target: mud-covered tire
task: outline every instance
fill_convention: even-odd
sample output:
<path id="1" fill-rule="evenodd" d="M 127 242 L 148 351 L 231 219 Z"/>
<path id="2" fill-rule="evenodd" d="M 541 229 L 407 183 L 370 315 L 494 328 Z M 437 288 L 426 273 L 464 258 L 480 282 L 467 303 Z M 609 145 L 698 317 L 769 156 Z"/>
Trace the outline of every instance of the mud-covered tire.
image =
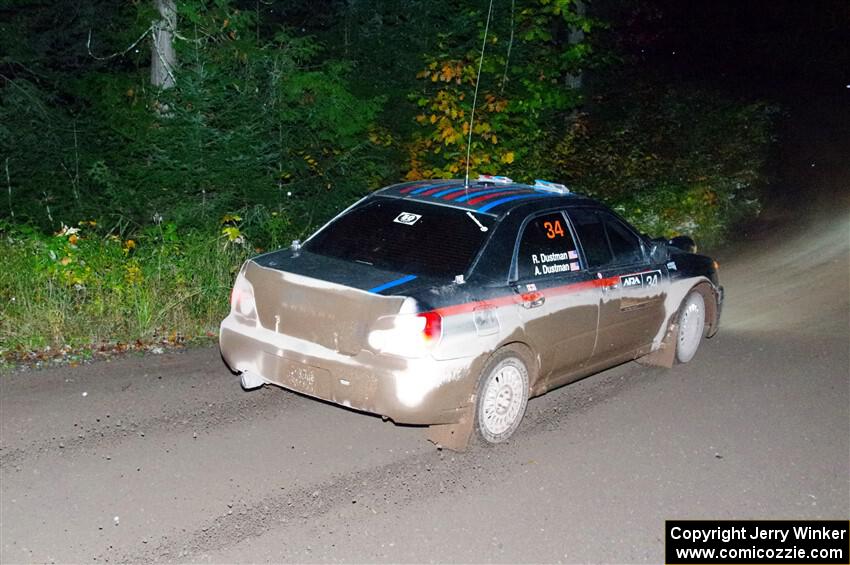
<path id="1" fill-rule="evenodd" d="M 692 360 L 698 349 L 705 331 L 706 309 L 704 296 L 699 291 L 691 291 L 682 302 L 678 315 L 678 325 L 676 337 L 676 360 L 680 363 L 686 363 Z"/>
<path id="2" fill-rule="evenodd" d="M 518 349 L 506 347 L 492 357 L 482 371 L 479 380 L 476 394 L 474 428 L 477 439 L 484 445 L 493 445 L 506 441 L 517 429 L 525 413 L 529 396 L 529 368 L 531 364 L 526 355 Z"/>

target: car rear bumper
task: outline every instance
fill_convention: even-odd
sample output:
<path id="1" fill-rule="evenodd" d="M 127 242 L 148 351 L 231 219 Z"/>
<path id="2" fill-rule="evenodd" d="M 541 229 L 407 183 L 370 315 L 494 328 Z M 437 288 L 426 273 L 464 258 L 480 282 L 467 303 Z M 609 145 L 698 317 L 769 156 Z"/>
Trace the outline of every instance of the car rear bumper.
<path id="1" fill-rule="evenodd" d="M 432 425 L 458 422 L 470 404 L 474 385 L 471 373 L 471 359 L 436 360 L 432 358 L 407 359 L 361 350 L 357 355 L 345 355 L 317 344 L 243 323 L 231 314 L 221 324 L 219 341 L 223 359 L 235 373 L 247 373 L 249 383 L 258 376 L 265 382 L 283 387 L 296 392 L 352 408 L 388 417 L 398 423 Z"/>

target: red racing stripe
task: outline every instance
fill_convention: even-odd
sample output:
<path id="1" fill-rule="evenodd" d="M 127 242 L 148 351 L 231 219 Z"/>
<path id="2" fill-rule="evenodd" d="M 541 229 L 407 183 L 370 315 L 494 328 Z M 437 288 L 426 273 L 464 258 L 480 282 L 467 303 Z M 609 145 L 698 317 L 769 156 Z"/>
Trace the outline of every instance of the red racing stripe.
<path id="1" fill-rule="evenodd" d="M 400 194 L 404 194 L 431 183 L 433 181 L 420 181 L 414 183 L 411 185 L 404 188 L 399 191 Z"/>
<path id="2" fill-rule="evenodd" d="M 533 192 L 533 191 L 522 189 L 512 189 L 514 190 L 509 190 L 492 193 L 473 198 L 467 201 L 467 204 L 472 205 L 488 200 L 502 196 L 507 195 L 520 194 Z"/>
<path id="3" fill-rule="evenodd" d="M 435 193 L 441 191 L 446 190 L 449 188 L 447 186 L 443 185 L 444 186 L 439 186 L 435 188 L 430 189 L 418 194 L 419 195 L 415 195 L 419 197 L 425 196 L 429 196 Z"/>
<path id="4" fill-rule="evenodd" d="M 462 187 L 457 189 L 450 193 L 443 196 L 442 198 L 446 200 L 452 200 L 460 197 L 468 192 L 473 193 L 491 189 L 491 186 L 483 186 L 485 187 L 470 188 L 466 189 Z"/>
<path id="5" fill-rule="evenodd" d="M 454 305 L 438 308 L 433 311 L 443 317 L 457 315 L 472 312 L 478 308 L 499 307 L 522 302 L 522 295 L 513 293 L 486 300 L 476 301 Z M 620 276 L 615 276 L 602 279 L 592 279 L 536 291 L 547 297 L 552 297 L 577 292 L 591 288 L 612 286 L 619 283 Z"/>

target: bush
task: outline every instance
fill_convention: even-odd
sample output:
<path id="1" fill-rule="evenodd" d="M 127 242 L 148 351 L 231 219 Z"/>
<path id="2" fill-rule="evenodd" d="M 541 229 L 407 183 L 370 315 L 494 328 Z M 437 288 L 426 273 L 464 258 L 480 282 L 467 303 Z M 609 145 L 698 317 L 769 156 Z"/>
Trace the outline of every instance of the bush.
<path id="1" fill-rule="evenodd" d="M 646 233 L 661 236 L 688 234 L 707 246 L 719 243 L 732 224 L 759 212 L 757 189 L 765 180 L 763 169 L 773 136 L 771 127 L 776 108 L 762 103 L 741 103 L 709 92 L 638 84 L 627 92 L 612 94 L 598 98 L 590 116 L 579 116 L 557 147 L 554 156 L 559 178 L 563 178 L 579 191 L 606 201 Z"/>
<path id="2" fill-rule="evenodd" d="M 46 347 L 83 346 L 105 342 L 149 342 L 162 339 L 174 341 L 215 334 L 218 324 L 228 311 L 228 296 L 235 273 L 246 257 L 256 251 L 247 246 L 232 218 L 225 218 L 227 224 L 218 230 L 178 232 L 174 224 L 154 225 L 144 230 L 133 240 L 99 232 L 96 222 L 83 222 L 49 236 L 24 227 L 0 226 L 0 256 L 4 256 L 4 267 L 0 272 L 0 356 L 12 351 Z"/>

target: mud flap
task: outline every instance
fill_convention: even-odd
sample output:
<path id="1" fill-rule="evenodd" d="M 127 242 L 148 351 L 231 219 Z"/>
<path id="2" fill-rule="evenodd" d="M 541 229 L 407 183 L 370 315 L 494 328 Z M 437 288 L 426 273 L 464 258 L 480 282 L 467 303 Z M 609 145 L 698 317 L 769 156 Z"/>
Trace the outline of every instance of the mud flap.
<path id="1" fill-rule="evenodd" d="M 672 368 L 674 363 L 676 343 L 675 337 L 678 333 L 678 323 L 671 323 L 667 333 L 660 346 L 657 350 L 635 360 L 638 364 Z"/>
<path id="2" fill-rule="evenodd" d="M 472 427 L 473 422 L 471 414 L 467 413 L 461 419 L 459 423 L 434 425 L 429 426 L 427 432 L 427 439 L 433 443 L 439 448 L 445 448 L 454 451 L 461 452 L 466 450 L 473 430 Z"/>

